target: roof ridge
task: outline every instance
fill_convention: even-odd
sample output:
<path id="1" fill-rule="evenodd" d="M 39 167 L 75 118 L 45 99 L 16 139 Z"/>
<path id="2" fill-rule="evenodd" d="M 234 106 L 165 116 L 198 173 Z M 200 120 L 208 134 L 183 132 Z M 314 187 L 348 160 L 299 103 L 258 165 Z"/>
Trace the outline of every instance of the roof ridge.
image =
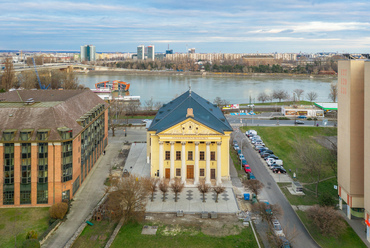
<path id="1" fill-rule="evenodd" d="M 154 123 L 153 127 L 154 127 L 169 115 L 176 109 L 180 107 L 178 106 L 181 106 L 182 103 L 187 100 L 190 96 L 189 94 L 185 99 L 178 104 L 177 105 L 175 108 L 170 111 L 165 115 L 156 123 Z M 182 95 L 186 93 L 185 91 Z M 169 103 L 166 104 L 166 105 L 167 106 Z M 158 113 L 160 110 L 159 108 Z"/>
<path id="2" fill-rule="evenodd" d="M 210 109 L 205 108 L 197 99 L 193 98 L 200 106 L 210 113 L 211 113 L 211 115 L 215 117 L 218 121 L 228 128 L 229 128 L 225 123 L 220 120 L 220 118 L 219 118 L 214 114 L 213 110 L 211 111 L 208 110 Z M 211 105 L 211 102 L 207 100 L 207 103 L 208 101 Z M 224 118 L 226 119 L 225 115 Z"/>

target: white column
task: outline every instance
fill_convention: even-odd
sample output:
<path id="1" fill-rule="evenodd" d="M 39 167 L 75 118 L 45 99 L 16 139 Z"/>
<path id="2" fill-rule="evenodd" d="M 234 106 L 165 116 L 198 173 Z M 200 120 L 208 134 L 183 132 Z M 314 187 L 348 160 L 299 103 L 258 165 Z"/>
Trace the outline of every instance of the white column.
<path id="1" fill-rule="evenodd" d="M 220 185 L 221 185 L 222 181 L 221 180 L 221 142 L 217 142 L 217 184 Z"/>
<path id="2" fill-rule="evenodd" d="M 181 159 L 182 161 L 181 172 L 182 182 L 186 183 L 186 166 L 185 161 L 186 153 L 185 148 L 186 142 L 182 142 L 181 145 L 182 143 Z"/>
<path id="3" fill-rule="evenodd" d="M 159 144 L 159 177 L 161 180 L 164 176 L 164 172 L 163 174 L 164 168 L 164 164 L 163 166 L 164 161 L 163 156 L 164 156 L 163 147 L 163 141 L 160 141 Z"/>
<path id="4" fill-rule="evenodd" d="M 170 155 L 170 178 L 171 180 L 174 179 L 174 174 L 175 176 L 174 170 L 175 154 L 174 150 L 174 146 L 175 142 L 170 142 L 171 146 Z"/>
<path id="5" fill-rule="evenodd" d="M 209 184 L 211 183 L 210 178 L 210 142 L 206 142 L 206 183 Z"/>
<path id="6" fill-rule="evenodd" d="M 195 160 L 194 177 L 194 184 L 198 184 L 199 182 L 199 142 L 195 142 L 195 155 L 194 162 Z"/>
<path id="7" fill-rule="evenodd" d="M 339 198 L 339 209 L 342 210 L 343 210 L 342 198 L 340 196 Z"/>
<path id="8" fill-rule="evenodd" d="M 351 219 L 351 209 L 349 205 L 348 204 L 347 202 L 347 218 L 350 219 Z"/>

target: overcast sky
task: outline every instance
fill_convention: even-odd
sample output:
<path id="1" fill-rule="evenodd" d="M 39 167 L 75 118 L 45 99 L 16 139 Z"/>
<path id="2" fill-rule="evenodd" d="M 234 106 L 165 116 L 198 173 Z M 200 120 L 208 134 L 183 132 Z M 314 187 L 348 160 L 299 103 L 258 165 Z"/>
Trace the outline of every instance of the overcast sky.
<path id="1" fill-rule="evenodd" d="M 198 53 L 223 52 L 221 53 L 316 52 L 330 51 L 335 52 L 370 53 L 370 0 L 364 0 L 237 0 L 119 0 L 63 1 L 17 0 L 0 0 L 0 50 L 10 49 L 19 50 L 78 50 L 82 44 L 95 44 L 97 52 L 136 52 L 137 45 L 155 45 L 155 52 L 164 52 L 168 45 L 176 52 L 185 52 L 187 48 L 195 48 Z"/>

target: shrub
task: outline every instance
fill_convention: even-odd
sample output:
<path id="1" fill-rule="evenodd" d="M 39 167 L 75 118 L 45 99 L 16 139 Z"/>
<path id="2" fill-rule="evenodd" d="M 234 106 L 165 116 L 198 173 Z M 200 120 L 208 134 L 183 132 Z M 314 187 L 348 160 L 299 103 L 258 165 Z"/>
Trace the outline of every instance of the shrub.
<path id="1" fill-rule="evenodd" d="M 324 192 L 323 194 L 319 196 L 319 205 L 322 206 L 330 206 L 335 207 L 335 206 L 337 202 L 337 201 L 332 195 L 327 192 Z"/>
<path id="2" fill-rule="evenodd" d="M 26 239 L 37 239 L 38 237 L 38 233 L 35 231 L 32 230 L 28 232 L 26 236 Z"/>
<path id="3" fill-rule="evenodd" d="M 68 210 L 68 204 L 63 202 L 59 202 L 61 203 L 57 203 L 51 206 L 49 210 L 50 216 L 51 218 L 58 219 L 63 219 Z"/>
<path id="4" fill-rule="evenodd" d="M 332 207 L 324 206 L 325 207 L 317 206 L 317 205 L 312 207 L 307 210 L 307 214 L 308 218 L 312 220 L 312 222 L 324 236 L 330 236 L 337 237 L 341 235 L 346 229 L 346 224 L 341 215 Z"/>
<path id="5" fill-rule="evenodd" d="M 36 239 L 27 239 L 23 242 L 22 247 L 23 248 L 39 248 L 41 247 L 39 241 Z"/>
<path id="6" fill-rule="evenodd" d="M 308 117 L 310 118 L 307 118 L 308 121 L 312 120 L 312 118 Z"/>

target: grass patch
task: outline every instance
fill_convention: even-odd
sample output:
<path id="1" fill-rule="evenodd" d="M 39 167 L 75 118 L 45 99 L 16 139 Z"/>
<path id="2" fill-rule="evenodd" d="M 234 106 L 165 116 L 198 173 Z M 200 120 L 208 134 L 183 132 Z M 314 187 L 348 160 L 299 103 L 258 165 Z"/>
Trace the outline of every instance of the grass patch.
<path id="1" fill-rule="evenodd" d="M 358 236 L 348 224 L 349 223 L 345 222 L 347 226 L 347 230 L 337 238 L 324 236 L 321 233 L 312 223 L 312 222 L 307 216 L 306 212 L 302 211 L 297 211 L 297 213 L 301 219 L 303 223 L 305 223 L 306 227 L 309 231 L 310 233 L 319 245 L 323 247 L 331 248 L 331 247 L 335 248 L 339 248 L 354 247 L 359 248 L 363 247 L 365 248 L 366 246 Z"/>
<path id="2" fill-rule="evenodd" d="M 300 105 L 315 105 L 311 102 L 307 101 L 292 102 L 294 101 L 284 101 L 280 102 L 272 102 L 258 103 L 254 103 L 255 106 L 262 105 L 262 106 L 269 105 Z M 239 105 L 244 106 L 250 105 L 251 104 L 245 103 Z"/>
<path id="3" fill-rule="evenodd" d="M 237 151 L 234 150 L 233 146 L 230 145 L 229 151 L 231 159 L 232 159 L 234 166 L 235 167 L 237 172 L 239 176 L 244 175 L 244 171 L 242 170 L 241 169 L 241 163 L 238 156 Z"/>
<path id="4" fill-rule="evenodd" d="M 27 232 L 33 230 L 37 232 L 39 237 L 48 227 L 49 213 L 49 207 L 44 208 L 18 208 L 0 209 L 0 241 L 1 247 L 17 247 L 21 247 L 21 244 L 25 241 Z M 15 234 L 17 242 L 15 246 Z"/>
<path id="5" fill-rule="evenodd" d="M 286 168 L 291 177 L 295 171 L 297 179 L 301 182 L 312 182 L 309 174 L 301 173 L 300 168 L 301 166 L 295 158 L 295 146 L 296 138 L 300 137 L 304 139 L 313 139 L 313 137 L 322 136 L 333 136 L 337 135 L 337 129 L 328 127 L 289 127 L 285 126 L 279 127 L 260 127 L 254 126 L 253 129 L 257 131 L 259 136 L 261 136 L 263 141 L 269 149 L 273 150 L 278 157 L 284 161 L 284 168 Z M 322 177 L 323 179 L 329 177 L 334 176 L 334 172 L 329 168 L 328 168 Z M 250 126 L 248 127 L 243 127 L 242 129 L 244 132 L 251 128 Z M 325 149 L 329 153 L 327 149 L 323 147 L 322 149 Z M 288 170 L 291 169 L 291 172 Z"/>
<path id="6" fill-rule="evenodd" d="M 179 248 L 184 247 L 224 247 L 258 247 L 251 228 L 243 228 L 241 232 L 237 235 L 231 235 L 222 237 L 205 235 L 201 232 L 193 230 L 188 230 L 169 233 L 163 230 L 168 230 L 167 226 L 160 226 L 156 235 L 141 235 L 143 225 L 136 223 L 129 223 L 122 227 L 111 247 L 113 248 L 124 247 L 128 248 L 131 247 L 135 248 L 148 247 L 154 247 L 158 248 L 165 247 L 175 247 Z"/>
<path id="7" fill-rule="evenodd" d="M 286 187 L 287 184 L 278 184 L 284 194 L 292 206 L 293 205 L 311 205 L 318 204 L 318 198 L 316 198 L 314 193 L 305 191 L 305 195 L 300 196 L 298 195 L 294 195 L 290 194 L 290 193 Z M 288 186 L 291 186 L 291 184 L 288 184 Z"/>
<path id="8" fill-rule="evenodd" d="M 102 221 L 92 221 L 94 220 L 90 221 L 95 225 L 91 226 L 87 225 L 84 229 L 81 234 L 75 242 L 72 247 L 75 248 L 97 248 L 104 247 L 106 243 L 109 239 L 114 230 L 118 223 L 119 222 L 115 221 L 110 222 L 106 220 Z"/>

